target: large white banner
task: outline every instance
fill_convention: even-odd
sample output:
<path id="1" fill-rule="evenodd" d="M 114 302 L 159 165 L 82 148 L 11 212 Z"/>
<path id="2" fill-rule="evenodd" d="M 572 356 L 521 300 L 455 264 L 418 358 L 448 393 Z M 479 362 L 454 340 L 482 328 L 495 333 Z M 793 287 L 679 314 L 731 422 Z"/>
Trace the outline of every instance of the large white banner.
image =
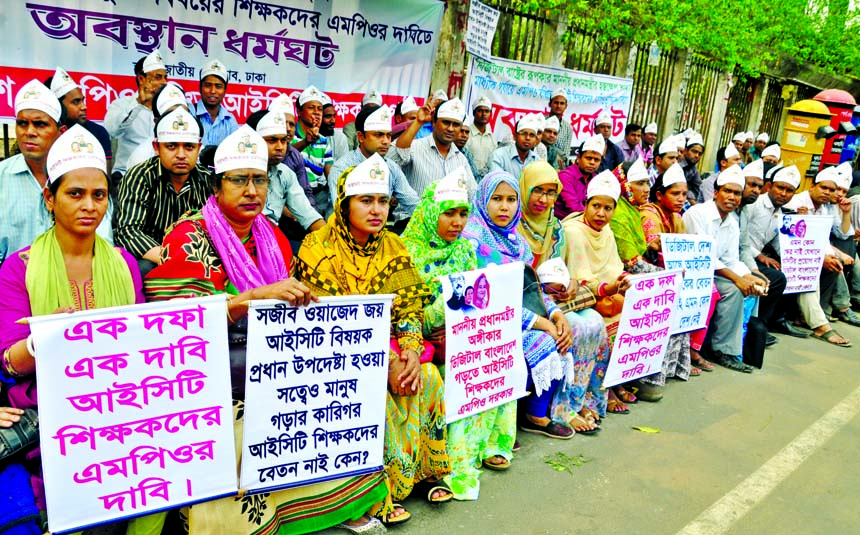
<path id="1" fill-rule="evenodd" d="M 240 486 L 252 492 L 260 492 L 303 485 L 382 470 L 383 459 L 392 295 L 322 297 L 320 303 L 298 308 L 279 301 L 256 301 L 251 304 L 249 318 L 245 407 Z"/>
<path id="2" fill-rule="evenodd" d="M 493 103 L 490 125 L 497 140 L 511 139 L 516 122 L 524 115 L 536 112 L 547 113 L 552 94 L 558 89 L 563 89 L 569 104 L 564 116 L 573 130 L 572 144 L 576 145 L 593 134 L 593 122 L 602 111 L 609 113 L 613 120 L 612 139 L 617 140 L 623 137 L 631 105 L 633 80 L 496 58 L 489 60 L 473 57 L 469 67 L 468 78 L 465 84 L 465 98 L 468 111 L 481 95 L 487 95 Z"/>
<path id="3" fill-rule="evenodd" d="M 688 234 L 670 234 L 662 233 L 660 237 L 664 262 L 667 269 L 683 269 L 683 281 L 680 295 L 677 300 L 678 313 L 674 317 L 671 335 L 706 328 L 711 301 L 714 272 L 713 263 L 713 237 Z"/>
<path id="4" fill-rule="evenodd" d="M 626 292 L 618 329 L 604 381 L 604 386 L 609 387 L 660 372 L 674 318 L 678 313 L 677 303 L 682 282 L 682 274 L 680 270 L 669 270 L 630 277 L 630 287 Z"/>
<path id="5" fill-rule="evenodd" d="M 779 233 L 781 269 L 786 276 L 787 284 L 784 294 L 812 292 L 816 290 L 827 248 L 830 244 L 829 239 L 833 218 L 829 216 L 799 215 L 791 215 L 787 214 L 783 216 Z"/>
<path id="6" fill-rule="evenodd" d="M 236 466 L 224 295 L 30 318 L 37 356 L 41 448 L 50 530 L 57 534 L 85 527 L 236 493 Z"/>
<path id="7" fill-rule="evenodd" d="M 441 298 L 445 298 L 446 350 L 445 397 L 446 419 L 448 423 L 482 412 L 527 395 L 526 388 L 528 369 L 523 355 L 522 334 L 523 263 L 513 263 L 446 276 L 441 279 L 443 290 Z"/>
<path id="8" fill-rule="evenodd" d="M 20 86 L 33 78 L 46 79 L 59 64 L 86 88 L 90 119 L 101 120 L 109 102 L 136 91 L 133 66 L 142 57 L 157 49 L 167 63 L 168 77 L 180 82 L 195 102 L 199 97 L 198 81 L 201 67 L 210 59 L 218 59 L 228 67 L 229 82 L 225 106 L 242 122 L 248 114 L 265 107 L 277 91 L 294 92 L 313 84 L 330 94 L 346 120 L 357 113 L 362 94 L 372 88 L 387 96 L 386 103 L 395 104 L 404 96 L 426 97 L 445 3 L 435 0 L 317 0 L 311 1 L 259 0 L 4 0 L 0 26 L 4 40 L 4 53 L 0 63 L 0 118 L 12 119 L 14 96 Z"/>

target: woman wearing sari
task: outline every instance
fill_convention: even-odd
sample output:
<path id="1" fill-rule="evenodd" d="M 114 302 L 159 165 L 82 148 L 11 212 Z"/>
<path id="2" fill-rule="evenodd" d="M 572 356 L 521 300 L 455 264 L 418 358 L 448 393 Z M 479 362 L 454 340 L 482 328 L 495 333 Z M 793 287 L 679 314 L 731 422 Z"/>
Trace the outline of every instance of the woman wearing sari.
<path id="1" fill-rule="evenodd" d="M 35 239 L 32 246 L 11 254 L 0 269 L 0 349 L 3 353 L 0 378 L 8 390 L 8 401 L 12 408 L 37 410 L 36 364 L 34 346 L 28 325 L 15 322 L 26 317 L 142 303 L 144 299 L 137 263 L 129 253 L 111 246 L 95 233 L 108 208 L 109 190 L 105 156 L 99 141 L 81 126 L 75 125 L 54 142 L 47 157 L 47 181 L 44 193 L 45 203 L 54 220 L 54 227 Z M 35 503 L 44 517 L 46 508 L 41 470 L 40 448 L 36 446 L 25 453 L 25 464 L 30 473 L 30 486 L 35 496 Z M 129 534 L 155 535 L 161 532 L 166 513 L 157 513 L 130 521 L 127 530 Z M 10 511 L 0 510 L 0 517 L 9 518 Z M 14 487 L 4 485 L 2 492 L 13 492 Z M 5 483 L 11 483 L 4 471 Z M 12 506 L 21 504 L 13 500 Z"/>
<path id="2" fill-rule="evenodd" d="M 645 238 L 639 208 L 647 203 L 650 190 L 648 173 L 640 159 L 632 163 L 624 163 L 613 171 L 620 185 L 621 193 L 610 225 L 615 236 L 619 255 L 627 271 L 633 274 L 656 272 L 662 270 L 652 262 L 656 257 L 656 253 Z M 636 395 L 644 401 L 655 402 L 663 398 L 663 391 L 667 377 L 676 377 L 686 381 L 691 374 L 689 333 L 682 333 L 670 337 L 664 357 L 661 372 L 629 383 L 637 390 Z M 616 389 L 616 393 L 624 402 L 629 400 Z M 683 181 L 683 173 L 679 164 L 680 178 Z M 698 369 L 693 374 L 698 375 Z"/>
<path id="3" fill-rule="evenodd" d="M 551 410 L 554 418 L 568 423 L 577 433 L 592 434 L 599 429 L 596 422 L 606 414 L 606 394 L 602 389 L 602 383 L 611 349 L 602 318 L 592 307 L 578 311 L 569 311 L 565 315 L 570 325 L 574 342 L 572 348 L 575 378 L 573 384 L 563 384 L 555 393 Z M 562 188 L 557 171 L 545 162 L 538 162 L 527 165 L 520 176 L 519 185 L 523 197 L 521 201 L 522 217 L 517 229 L 529 246 L 534 257 L 533 267 L 537 268 L 551 259 L 562 259 L 566 265 L 568 258 L 568 250 L 561 224 L 554 214 L 554 204 Z M 566 289 L 560 293 L 547 294 L 557 303 L 567 301 L 571 297 Z M 566 288 L 577 288 L 573 281 L 567 282 Z"/>
<path id="4" fill-rule="evenodd" d="M 460 169 L 427 188 L 402 236 L 405 245 L 416 265 L 421 266 L 419 273 L 432 292 L 428 303 L 424 309 L 424 334 L 426 339 L 438 339 L 445 334 L 445 302 L 442 297 L 441 276 L 477 269 L 477 260 L 473 246 L 461 236 L 469 215 L 468 191 L 459 183 Z M 514 404 L 508 404 L 462 419 L 448 425 L 448 448 L 451 461 L 451 474 L 444 479 L 458 500 L 478 500 L 480 486 L 480 465 L 492 470 L 503 470 L 509 468 L 516 430 L 516 412 Z M 465 299 L 479 309 L 487 306 L 486 278 L 479 278 L 473 287 L 466 288 Z M 437 363 L 445 355 L 437 355 Z M 469 301 L 470 289 L 474 299 Z"/>
<path id="5" fill-rule="evenodd" d="M 395 294 L 391 312 L 392 335 L 399 350 L 390 352 L 384 457 L 385 469 L 384 474 L 389 496 L 370 511 L 386 524 L 401 524 L 412 515 L 396 502 L 405 498 L 415 489 L 433 504 L 450 501 L 454 496 L 441 479 L 451 473 L 446 443 L 446 429 L 442 379 L 436 367 L 430 362 L 422 364 L 418 357 L 423 351 L 423 309 L 429 293 L 400 238 L 385 229 L 390 191 L 387 165 L 379 155 L 373 155 L 362 163 L 344 172 L 338 179 L 335 209 L 325 226 L 306 236 L 295 263 L 295 276 L 318 295 L 350 295 Z"/>
<path id="6" fill-rule="evenodd" d="M 520 420 L 520 427 L 523 431 L 560 439 L 571 439 L 575 431 L 565 423 L 554 421 L 550 416 L 549 408 L 554 393 L 562 381 L 574 382 L 573 360 L 570 350 L 572 343 L 570 327 L 564 315 L 552 301 L 542 294 L 549 317 L 540 316 L 523 306 L 522 321 L 524 354 L 529 370 L 528 388 L 533 392 L 525 401 L 525 417 Z M 479 186 L 474 207 L 463 235 L 475 248 L 479 268 L 519 261 L 531 266 L 533 260 L 531 249 L 523 237 L 516 233 L 521 214 L 519 185 L 514 177 L 503 171 L 495 171 L 487 174 Z M 499 453 L 507 459 L 511 457 L 512 449 Z M 511 402 L 512 407 L 505 409 L 515 411 L 515 402 Z"/>
<path id="7" fill-rule="evenodd" d="M 628 276 L 618 252 L 614 235 L 610 225 L 621 190 L 618 180 L 611 171 L 605 171 L 592 178 L 588 185 L 586 207 L 582 214 L 568 216 L 562 223 L 568 248 L 568 269 L 576 283 L 587 286 L 603 305 L 598 309 L 605 323 L 611 347 L 617 332 L 624 294 L 629 286 Z M 629 408 L 609 388 L 607 411 L 624 415 L 629 412 Z"/>
<path id="8" fill-rule="evenodd" d="M 302 306 L 315 299 L 306 286 L 289 277 L 287 266 L 291 259 L 291 249 L 286 237 L 262 215 L 268 188 L 267 163 L 267 143 L 247 124 L 226 138 L 215 152 L 215 171 L 211 179 L 214 193 L 200 211 L 189 212 L 180 219 L 165 237 L 161 263 L 146 276 L 146 294 L 151 301 L 227 293 L 227 314 L 231 333 L 247 328 L 248 301 L 258 299 L 280 299 Z M 367 511 L 388 494 L 382 476 L 376 473 L 269 493 L 227 498 L 195 505 L 185 509 L 191 535 L 230 534 L 292 534 L 313 532 L 339 524 L 350 532 L 381 533 L 384 529 L 377 520 L 366 515 Z M 244 359 L 232 363 L 234 427 L 237 459 L 241 459 L 244 405 Z M 244 349 L 244 343 L 231 337 L 231 352 Z"/>
<path id="9" fill-rule="evenodd" d="M 685 206 L 688 187 L 681 168 L 673 165 L 662 175 L 658 176 L 650 192 L 649 203 L 639 207 L 640 217 L 647 247 L 654 254 L 656 266 L 665 267 L 661 250 L 660 233 L 675 233 L 682 234 L 687 231 L 680 213 Z M 691 366 L 690 375 L 699 375 L 701 371 L 709 372 L 713 371 L 714 366 L 698 354 L 704 341 L 706 328 L 689 333 Z M 720 296 L 714 286 L 715 296 L 712 297 L 710 315 Z"/>

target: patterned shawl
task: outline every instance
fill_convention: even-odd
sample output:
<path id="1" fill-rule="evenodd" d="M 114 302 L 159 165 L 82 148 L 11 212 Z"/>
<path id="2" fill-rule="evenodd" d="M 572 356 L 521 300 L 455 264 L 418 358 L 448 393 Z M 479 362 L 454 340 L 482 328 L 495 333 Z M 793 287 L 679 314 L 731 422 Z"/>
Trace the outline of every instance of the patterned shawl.
<path id="1" fill-rule="evenodd" d="M 641 260 L 647 249 L 647 245 L 641 222 L 639 210 L 631 204 L 632 195 L 625 174 L 620 165 L 613 171 L 620 184 L 622 193 L 618 200 L 610 225 L 615 236 L 618 253 L 625 265 L 629 266 Z"/>

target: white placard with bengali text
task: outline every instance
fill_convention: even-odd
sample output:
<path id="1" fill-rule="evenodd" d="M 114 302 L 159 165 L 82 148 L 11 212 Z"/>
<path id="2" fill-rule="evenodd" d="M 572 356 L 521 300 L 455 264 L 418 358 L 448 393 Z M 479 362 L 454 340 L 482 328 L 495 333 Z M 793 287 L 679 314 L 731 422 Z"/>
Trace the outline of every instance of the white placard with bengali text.
<path id="1" fill-rule="evenodd" d="M 470 0 L 467 30 L 465 38 L 466 48 L 467 52 L 476 56 L 487 59 L 491 59 L 492 55 L 491 49 L 499 17 L 499 11 L 476 0 Z"/>
<path id="2" fill-rule="evenodd" d="M 445 299 L 446 354 L 445 387 L 446 419 L 448 423 L 488 410 L 527 395 L 526 388 L 528 368 L 523 356 L 522 337 L 523 264 L 518 262 L 450 275 L 441 278 L 443 292 L 439 298 Z"/>
<path id="3" fill-rule="evenodd" d="M 711 303 L 714 273 L 713 260 L 713 237 L 690 234 L 675 234 L 661 233 L 660 238 L 663 258 L 666 269 L 683 269 L 683 281 L 677 303 L 678 312 L 673 323 L 671 334 L 677 334 L 696 330 L 706 327 Z"/>
<path id="4" fill-rule="evenodd" d="M 253 493 L 294 487 L 383 470 L 383 458 L 392 294 L 363 296 L 324 297 L 317 303 L 302 308 L 278 301 L 253 301 L 249 310 L 248 345 L 246 373 L 244 428 L 239 486 Z"/>
<path id="5" fill-rule="evenodd" d="M 824 259 L 829 242 L 830 233 L 834 218 L 827 216 L 784 214 L 782 218 L 781 225 L 778 231 L 780 247 L 780 258 L 781 270 L 786 276 L 787 284 L 784 294 L 812 292 L 817 288 Z"/>
<path id="6" fill-rule="evenodd" d="M 229 495 L 237 491 L 225 296 L 216 296 L 36 317 L 30 319 L 36 349 L 41 448 L 50 530 L 59 533 Z"/>
<path id="7" fill-rule="evenodd" d="M 682 283 L 682 270 L 667 270 L 659 272 L 630 276 L 630 287 L 626 292 L 618 329 L 604 381 L 604 387 L 610 387 L 660 372 L 667 347 L 674 316 L 678 313 L 677 301 Z"/>

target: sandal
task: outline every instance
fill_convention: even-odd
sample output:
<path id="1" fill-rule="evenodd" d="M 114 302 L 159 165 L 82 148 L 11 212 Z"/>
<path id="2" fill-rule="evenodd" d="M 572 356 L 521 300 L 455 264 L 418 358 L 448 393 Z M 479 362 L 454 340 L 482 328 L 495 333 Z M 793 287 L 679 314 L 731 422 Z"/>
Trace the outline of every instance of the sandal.
<path id="1" fill-rule="evenodd" d="M 548 424 L 544 425 L 540 425 L 533 422 L 527 418 L 524 418 L 520 425 L 521 430 L 528 433 L 539 434 L 555 439 L 566 440 L 572 439 L 575 433 L 573 429 L 564 424 L 550 420 Z"/>
<path id="2" fill-rule="evenodd" d="M 812 337 L 829 343 L 841 347 L 852 347 L 852 343 L 845 338 L 834 329 L 828 331 L 819 335 L 814 332 L 812 333 Z M 838 336 L 842 338 L 846 341 L 842 343 L 831 341 L 831 339 L 834 336 Z"/>
<path id="3" fill-rule="evenodd" d="M 571 418 L 568 425 L 578 434 L 587 436 L 596 434 L 600 431 L 593 419 L 590 418 L 590 413 L 588 418 L 578 414 Z"/>
<path id="4" fill-rule="evenodd" d="M 587 415 L 583 415 L 580 411 L 580 415 L 584 417 L 589 418 L 595 422 L 596 424 L 600 424 L 601 418 L 597 411 L 584 406 L 582 410 L 587 412 Z"/>
<path id="5" fill-rule="evenodd" d="M 618 399 L 613 397 L 608 400 L 607 407 L 607 412 L 615 414 L 629 414 L 630 412 L 629 408 L 625 405 Z"/>
<path id="6" fill-rule="evenodd" d="M 489 458 L 482 461 L 482 466 L 487 469 L 493 471 L 505 471 L 509 469 L 511 465 L 510 461 L 499 455 L 494 456 Z M 490 462 L 490 459 L 495 459 L 502 459 L 502 462 L 496 463 Z"/>
<path id="7" fill-rule="evenodd" d="M 703 372 L 713 372 L 715 366 L 703 358 L 699 353 L 691 351 L 691 364 L 699 369 Z"/>
<path id="8" fill-rule="evenodd" d="M 696 367 L 692 367 L 689 374 L 692 377 L 697 377 L 701 375 L 702 371 L 700 368 Z"/>
<path id="9" fill-rule="evenodd" d="M 511 451 L 515 453 L 520 451 L 521 447 L 521 446 L 518 440 L 515 440 L 514 444 Z"/>
<path id="10" fill-rule="evenodd" d="M 336 528 L 345 530 L 355 535 L 381 535 L 387 532 L 382 523 L 378 518 L 370 517 L 366 523 L 361 525 L 351 525 L 344 523 L 337 524 Z"/>
<path id="11" fill-rule="evenodd" d="M 453 493 L 449 486 L 441 479 L 434 481 L 424 480 L 414 484 L 412 492 L 418 495 L 424 494 L 427 502 L 434 505 L 450 502 L 454 497 Z M 439 491 L 447 493 L 441 497 L 433 498 L 433 494 Z"/>
<path id="12" fill-rule="evenodd" d="M 400 503 L 393 503 L 392 506 L 395 509 L 401 509 L 402 513 L 395 517 L 390 516 L 394 513 L 381 514 L 376 517 L 384 526 L 393 526 L 403 524 L 409 521 L 413 517 Z"/>
<path id="13" fill-rule="evenodd" d="M 627 390 L 622 386 L 618 385 L 618 386 L 613 387 L 617 398 L 627 404 L 637 404 L 638 400 L 635 395 L 631 392 Z"/>

